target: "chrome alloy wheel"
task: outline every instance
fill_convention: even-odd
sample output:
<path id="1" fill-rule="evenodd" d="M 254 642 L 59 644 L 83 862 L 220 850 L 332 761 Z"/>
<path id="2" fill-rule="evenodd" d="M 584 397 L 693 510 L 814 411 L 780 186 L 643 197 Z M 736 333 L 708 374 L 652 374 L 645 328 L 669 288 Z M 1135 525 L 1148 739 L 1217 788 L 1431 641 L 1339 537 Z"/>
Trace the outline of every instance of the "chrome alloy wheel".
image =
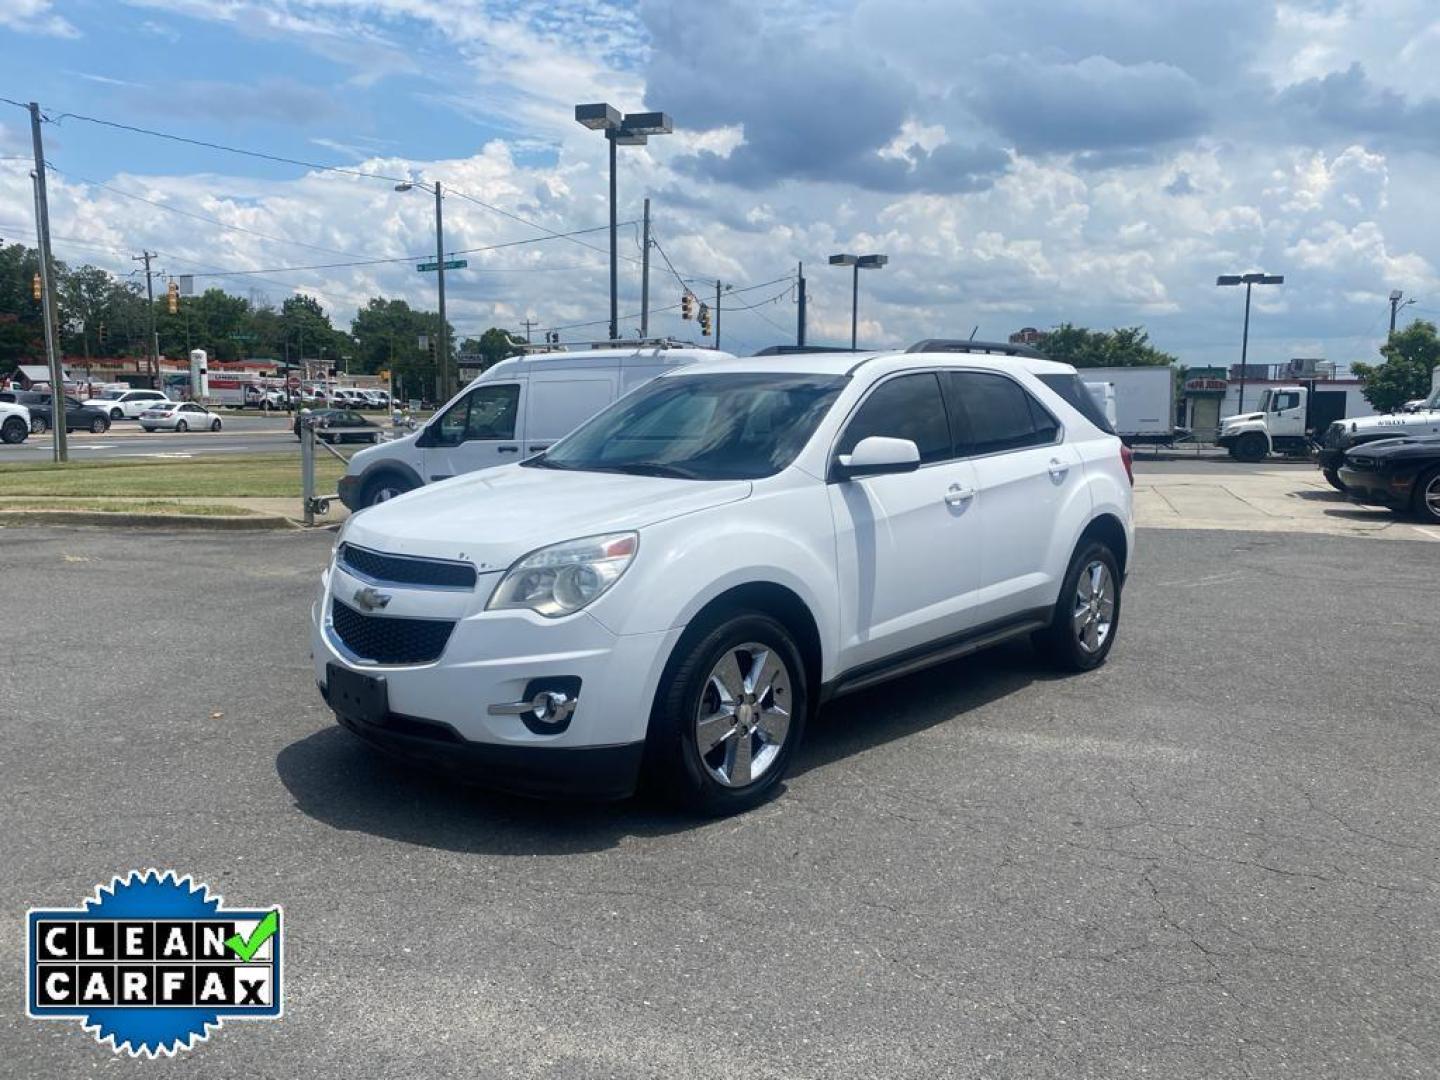
<path id="1" fill-rule="evenodd" d="M 785 664 L 775 651 L 759 643 L 746 643 L 728 649 L 713 668 L 702 691 L 695 719 L 696 741 L 702 763 L 714 780 L 727 787 L 744 787 L 763 776 L 779 755 L 790 728 L 791 678 Z"/>
<path id="2" fill-rule="evenodd" d="M 1440 474 L 1436 474 L 1427 485 L 1422 496 L 1425 508 L 1431 518 L 1440 520 Z"/>
<path id="3" fill-rule="evenodd" d="M 1085 567 L 1078 580 L 1072 624 L 1081 649 L 1087 654 L 1094 654 L 1103 647 L 1112 629 L 1116 600 L 1115 584 L 1109 568 L 1102 562 L 1097 560 Z"/>

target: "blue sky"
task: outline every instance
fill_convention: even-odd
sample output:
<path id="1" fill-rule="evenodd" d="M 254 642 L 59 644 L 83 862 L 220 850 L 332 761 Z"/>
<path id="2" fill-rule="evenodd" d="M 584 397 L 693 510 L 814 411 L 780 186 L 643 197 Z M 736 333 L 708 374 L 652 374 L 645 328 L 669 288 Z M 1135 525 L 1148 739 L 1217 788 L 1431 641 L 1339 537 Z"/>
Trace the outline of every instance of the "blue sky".
<path id="1" fill-rule="evenodd" d="M 877 343 L 961 333 L 1000 337 L 1021 325 L 1145 325 L 1157 343 L 1195 364 L 1233 360 L 1239 338 L 1236 296 L 1213 287 L 1215 274 L 1260 268 L 1288 279 L 1258 302 L 1251 349 L 1268 362 L 1303 354 L 1368 360 L 1380 339 L 1392 287 L 1418 299 L 1414 312 L 1440 314 L 1432 178 L 1440 148 L 1440 10 L 1429 0 L 878 0 L 661 2 L 430 0 L 0 0 L 0 95 L 44 104 L 58 254 L 123 270 L 142 245 L 161 251 L 171 273 L 214 273 L 203 282 L 278 301 L 295 288 L 318 295 L 342 323 L 376 291 L 429 304 L 434 284 L 403 264 L 304 270 L 333 252 L 394 260 L 434 247 L 427 205 L 382 183 L 247 158 L 61 119 L 66 111 L 368 172 L 436 179 L 472 198 L 447 200 L 447 248 L 473 248 L 602 224 L 605 214 L 604 142 L 572 123 L 574 102 L 607 99 L 624 109 L 664 108 L 676 117 L 677 134 L 622 152 L 621 218 L 632 219 L 650 194 L 659 238 L 680 273 L 749 289 L 725 326 L 735 349 L 774 343 L 794 326 L 793 296 L 782 279 L 803 259 L 809 269 L 813 340 L 848 334 L 848 284 L 823 264 L 833 250 L 885 251 L 891 265 L 865 278 L 861 337 Z M 477 253 L 452 284 L 452 317 L 467 332 L 529 316 L 548 326 L 604 319 L 603 236 Z M 0 236 L 21 238 L 29 217 L 26 166 L 25 114 L 0 110 Z M 639 288 L 633 228 L 622 237 L 623 312 L 636 310 Z M 681 288 L 662 263 L 651 280 L 659 308 L 674 306 Z M 693 336 L 694 329 L 661 310 L 653 328 Z"/>

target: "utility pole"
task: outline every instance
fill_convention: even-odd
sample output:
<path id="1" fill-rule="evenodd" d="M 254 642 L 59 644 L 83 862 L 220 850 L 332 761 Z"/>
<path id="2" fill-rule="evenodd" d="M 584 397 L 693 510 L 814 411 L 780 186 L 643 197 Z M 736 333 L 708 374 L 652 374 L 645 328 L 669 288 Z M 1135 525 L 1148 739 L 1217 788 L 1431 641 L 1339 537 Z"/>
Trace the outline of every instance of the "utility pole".
<path id="1" fill-rule="evenodd" d="M 802 347 L 806 344 L 806 280 L 803 273 L 803 262 L 797 264 L 798 294 L 797 324 L 796 345 Z"/>
<path id="2" fill-rule="evenodd" d="M 1389 334 L 1387 338 L 1387 343 L 1393 339 L 1395 333 L 1398 310 L 1416 303 L 1414 299 L 1405 300 L 1402 290 L 1392 290 L 1389 297 L 1390 307 Z"/>
<path id="3" fill-rule="evenodd" d="M 156 254 L 142 249 L 142 256 L 132 257 L 132 261 L 144 262 L 145 270 L 147 300 L 148 330 L 147 355 L 149 359 L 155 389 L 163 389 L 161 385 L 158 345 L 158 336 L 155 325 L 154 302 L 151 263 Z"/>
<path id="4" fill-rule="evenodd" d="M 442 184 L 436 179 L 434 186 L 436 226 L 439 325 L 437 337 L 437 354 L 442 390 L 441 399 L 446 401 L 452 392 L 449 348 L 446 313 L 442 196 Z"/>
<path id="5" fill-rule="evenodd" d="M 29 102 L 35 167 L 33 177 L 36 208 L 36 225 L 42 287 L 42 313 L 51 384 L 52 455 L 55 462 L 65 462 L 69 459 L 65 412 L 65 391 L 62 362 L 56 332 L 57 326 L 54 293 L 55 277 L 51 253 L 46 180 L 40 108 L 37 102 Z"/>
<path id="6" fill-rule="evenodd" d="M 640 336 L 642 340 L 649 337 L 648 316 L 649 302 L 650 237 L 650 199 L 645 197 L 643 207 L 642 281 Z"/>
<path id="7" fill-rule="evenodd" d="M 531 335 L 532 327 L 539 324 L 538 322 L 527 317 L 523 322 L 525 328 L 526 340 L 527 344 L 531 344 Z"/>
<path id="8" fill-rule="evenodd" d="M 1244 319 L 1242 335 L 1242 352 L 1241 375 L 1239 384 L 1238 409 L 1238 414 L 1244 414 L 1244 397 L 1248 370 L 1247 366 L 1248 352 L 1248 326 L 1250 318 L 1251 293 L 1252 283 L 1246 282 L 1246 295 Z"/>
<path id="9" fill-rule="evenodd" d="M 715 290 L 716 296 L 714 312 L 715 334 L 715 342 L 714 349 L 720 350 L 721 332 L 721 304 L 722 286 L 721 282 L 718 278 L 715 283 Z"/>

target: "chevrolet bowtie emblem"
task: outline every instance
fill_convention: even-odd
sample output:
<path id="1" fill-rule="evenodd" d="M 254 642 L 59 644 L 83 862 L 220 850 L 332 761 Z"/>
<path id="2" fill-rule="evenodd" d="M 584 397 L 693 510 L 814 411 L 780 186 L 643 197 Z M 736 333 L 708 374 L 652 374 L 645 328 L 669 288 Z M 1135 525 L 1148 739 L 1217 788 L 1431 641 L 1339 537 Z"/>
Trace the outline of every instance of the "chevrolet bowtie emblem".
<path id="1" fill-rule="evenodd" d="M 380 592 L 373 588 L 367 586 L 356 591 L 353 598 L 356 605 L 364 611 L 371 612 L 385 608 L 392 598 L 389 594 Z"/>

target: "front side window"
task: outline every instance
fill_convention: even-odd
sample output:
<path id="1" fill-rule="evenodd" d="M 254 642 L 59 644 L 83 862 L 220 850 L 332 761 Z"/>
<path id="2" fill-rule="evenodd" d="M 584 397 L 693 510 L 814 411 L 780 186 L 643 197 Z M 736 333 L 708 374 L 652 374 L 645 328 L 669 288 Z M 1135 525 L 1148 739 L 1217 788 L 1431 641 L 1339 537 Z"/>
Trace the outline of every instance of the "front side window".
<path id="1" fill-rule="evenodd" d="M 946 372 L 945 377 L 946 400 L 958 411 L 963 411 L 968 426 L 967 453 L 977 455 L 1015 450 L 1052 443 L 1058 435 L 1058 423 L 1022 386 L 1006 376 L 977 372 Z"/>
<path id="2" fill-rule="evenodd" d="M 465 441 L 509 439 L 514 437 L 517 417 L 520 388 L 518 384 L 494 384 L 476 388 L 465 395 L 443 414 L 435 430 L 437 443 L 441 445 L 457 445 Z"/>
<path id="3" fill-rule="evenodd" d="M 603 411 L 526 465 L 536 467 L 667 476 L 700 480 L 753 479 L 772 475 L 788 466 L 805 445 L 845 384 L 844 377 L 813 374 L 740 373 L 684 374 L 656 379 Z"/>
<path id="4" fill-rule="evenodd" d="M 879 384 L 864 401 L 849 422 L 837 448 L 838 454 L 850 454 L 863 438 L 877 436 L 905 439 L 916 443 L 922 464 L 942 460 L 952 455 L 952 439 L 938 379 L 932 371 L 891 378 Z"/>

